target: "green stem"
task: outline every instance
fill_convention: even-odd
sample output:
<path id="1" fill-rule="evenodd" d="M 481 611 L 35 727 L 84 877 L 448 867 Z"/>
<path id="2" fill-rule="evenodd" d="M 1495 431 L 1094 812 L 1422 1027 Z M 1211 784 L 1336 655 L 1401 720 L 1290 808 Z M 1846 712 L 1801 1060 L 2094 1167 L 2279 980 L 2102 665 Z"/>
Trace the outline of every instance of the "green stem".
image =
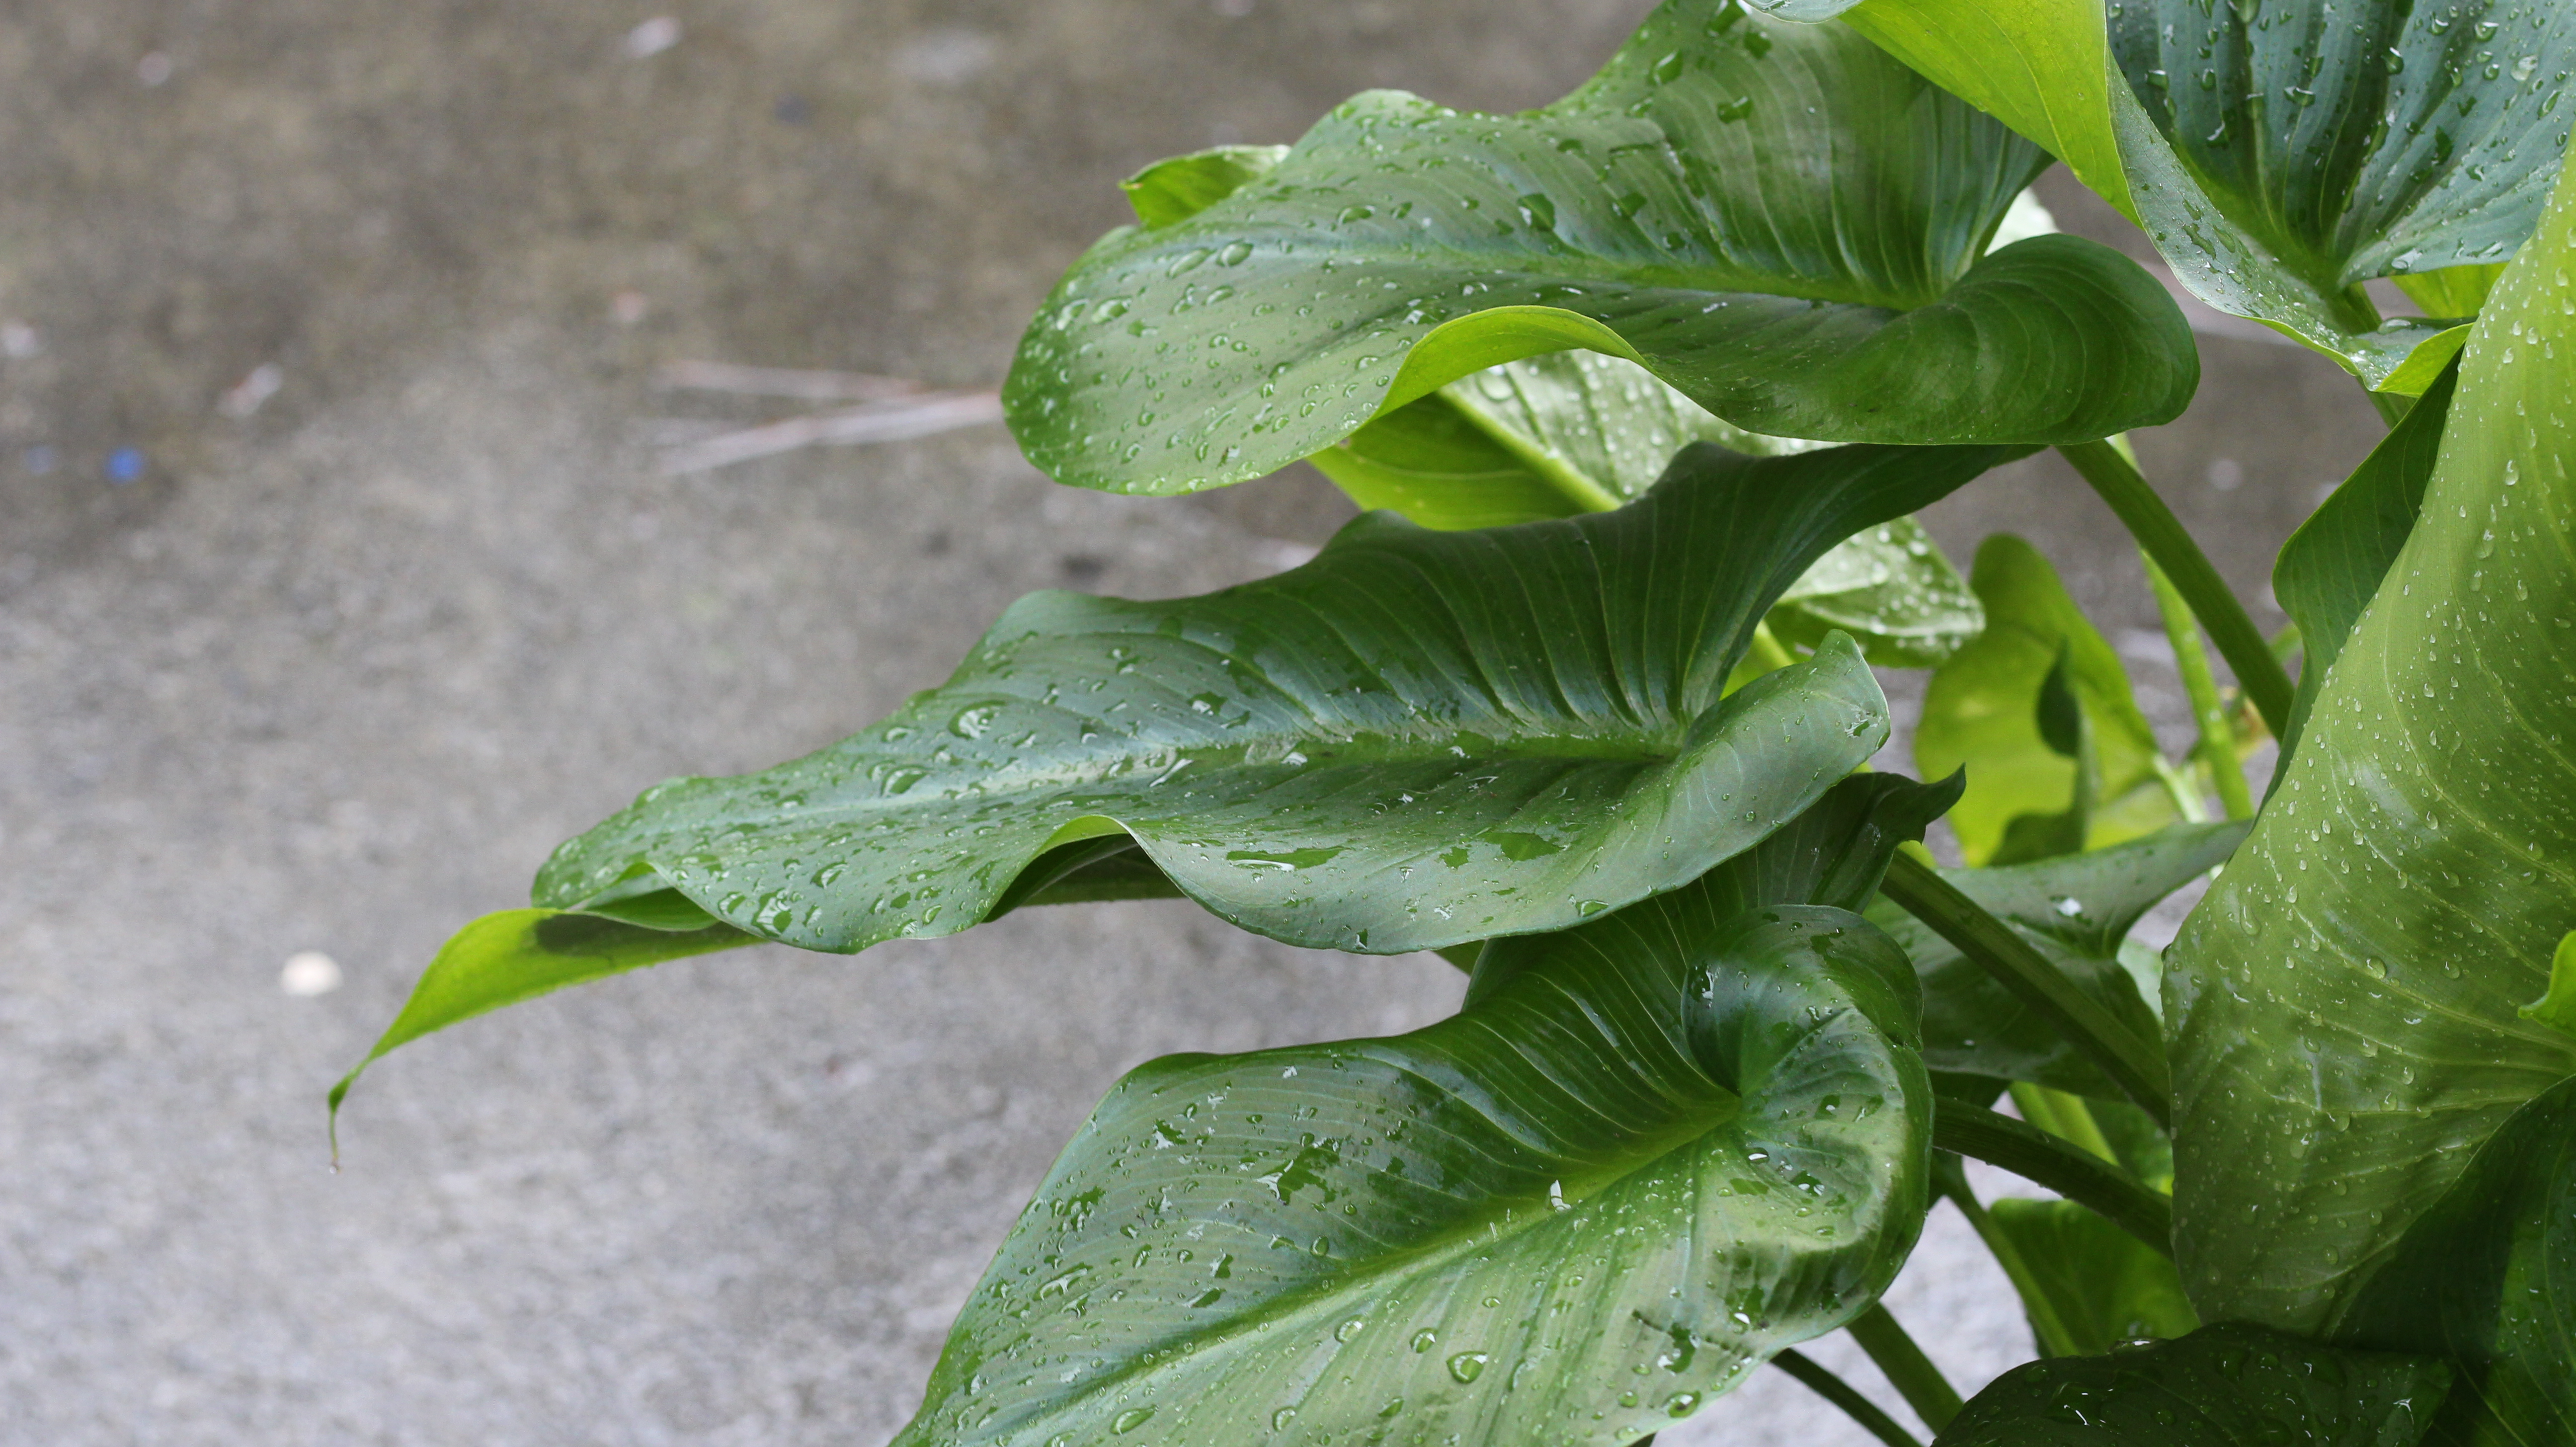
<path id="1" fill-rule="evenodd" d="M 1963 1400 L 1882 1303 L 1875 1303 L 1846 1328 L 1917 1415 L 1937 1435 L 1961 1410 Z"/>
<path id="2" fill-rule="evenodd" d="M 1794 1350 L 1783 1349 L 1772 1358 L 1772 1363 L 1835 1405 L 1890 1447 L 1923 1447 L 1884 1411 L 1827 1369 Z"/>
<path id="3" fill-rule="evenodd" d="M 2170 1259 L 2171 1255 L 2171 1203 L 2123 1169 L 2028 1123 L 1945 1097 L 1937 1102 L 1934 1133 L 1935 1148 L 1973 1157 L 2015 1173 L 2091 1209 Z"/>
<path id="4" fill-rule="evenodd" d="M 2235 751 L 2233 727 L 2229 724 L 2202 638 L 2190 615 L 2189 607 L 2168 576 L 2152 557 L 2142 553 L 2142 560 L 2176 658 L 2177 669 L 2191 705 L 2198 730 L 2197 752 L 2211 775 L 2228 819 L 2252 818 L 2253 806 L 2249 788 Z"/>
<path id="5" fill-rule="evenodd" d="M 2393 429 L 2411 409 L 2416 399 L 2373 390 L 2365 384 L 2364 389 L 2366 395 L 2383 420 L 2384 424 Z"/>
<path id="6" fill-rule="evenodd" d="M 2021 1300 L 2043 1356 L 2075 1356 L 2083 1353 L 2035 1275 L 2010 1238 L 1998 1228 L 1970 1188 L 1957 1155 L 1941 1154 L 1935 1156 L 1935 1180 L 1937 1191 L 1955 1204 L 2002 1268 Z"/>
<path id="7" fill-rule="evenodd" d="M 2285 731 L 2294 687 L 2246 611 L 2192 537 L 2136 467 L 2111 440 L 2062 446 L 2058 449 L 2112 509 L 2147 554 L 2162 566 L 2235 674 L 2241 687 L 2276 736 Z"/>
<path id="8" fill-rule="evenodd" d="M 1510 428 L 1501 425 L 1475 407 L 1458 406 L 1454 410 L 1536 476 L 1553 488 L 1579 511 L 1613 511 L 1626 501 L 1578 470 Z"/>
<path id="9" fill-rule="evenodd" d="M 1881 885 L 1882 893 L 1974 961 L 2027 1006 L 2047 1020 L 2163 1127 L 2170 1125 L 2170 1077 L 2159 1043 L 2142 1040 L 2024 939 L 1919 860 L 1901 852 L 1892 859 Z"/>

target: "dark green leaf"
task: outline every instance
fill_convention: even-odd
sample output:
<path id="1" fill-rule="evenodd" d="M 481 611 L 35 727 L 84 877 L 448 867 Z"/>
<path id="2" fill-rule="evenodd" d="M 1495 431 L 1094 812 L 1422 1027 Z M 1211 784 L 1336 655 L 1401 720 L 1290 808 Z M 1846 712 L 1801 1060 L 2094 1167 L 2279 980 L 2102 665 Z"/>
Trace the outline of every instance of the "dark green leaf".
<path id="1" fill-rule="evenodd" d="M 2154 992 L 2156 978 L 2138 979 L 2120 961 L 2127 932 L 2157 902 L 2227 859 L 2247 830 L 2241 823 L 2172 826 L 2147 838 L 2095 852 L 2011 867 L 1941 871 L 1942 877 L 2010 926 L 2125 1024 L 2152 1042 L 2159 1034 L 2155 1017 L 2140 991 Z M 2061 1035 L 1930 929 L 1884 901 L 1870 908 L 1870 917 L 1905 947 L 1924 983 L 1926 1060 L 1936 1070 L 2034 1082 L 2114 1102 L 2123 1095 Z"/>
<path id="2" fill-rule="evenodd" d="M 1127 833 L 1181 890 L 1233 922 L 1295 943 L 1389 954 L 1559 926 L 1686 882 L 1793 817 L 1876 748 L 1886 729 L 1876 686 L 1847 640 L 1720 702 L 1722 684 L 1770 602 L 1837 540 L 1945 494 L 1996 459 L 1994 449 L 1844 449 L 1758 460 L 1704 447 L 1685 453 L 1653 495 L 1621 511 L 1479 533 L 1434 533 L 1376 513 L 1349 526 L 1315 561 L 1287 574 L 1201 598 L 1149 603 L 1039 593 L 1012 607 L 947 684 L 845 743 L 757 776 L 669 783 L 561 851 L 539 879 L 540 902 L 567 907 L 660 881 L 744 930 L 808 948 L 850 951 L 893 936 L 949 934 L 984 919 L 1032 861 L 1056 847 Z"/>
<path id="3" fill-rule="evenodd" d="M 2202 1329 L 2180 1340 L 2088 1357 L 2058 1358 L 2017 1367 L 1978 1393 L 1933 1447 L 2326 1447 L 2410 1447 L 2421 1439 L 2448 1382 L 2449 1369 L 2437 1360 L 2322 1346 L 2231 1323 Z"/>
<path id="4" fill-rule="evenodd" d="M 2151 727 L 2137 706 L 2117 655 L 2076 606 L 2045 559 L 2018 537 L 1998 533 L 1981 544 L 1970 580 L 1986 614 L 1984 633 L 1943 664 L 1930 681 L 1913 745 L 1917 767 L 1930 778 L 1967 768 L 1967 794 L 1949 817 L 1969 864 L 2066 852 L 2065 846 L 2097 847 L 2146 834 L 2177 817 L 2156 769 L 2161 757 Z M 2092 756 L 2083 761 L 2050 744 L 2042 729 L 2047 680 L 2061 662 Z M 2055 849 L 2029 842 L 2066 820 Z M 2021 848 L 2005 853 L 2016 821 L 2026 819 Z"/>
<path id="5" fill-rule="evenodd" d="M 2292 535 L 2281 550 L 2272 575 L 2276 598 L 2299 629 L 2304 660 L 2282 748 L 2284 758 L 2291 756 L 2329 668 L 2411 532 L 2432 475 L 2456 381 L 2456 368 L 2446 371 L 2343 484 Z"/>
<path id="6" fill-rule="evenodd" d="M 1365 93 L 1336 110 L 1270 172 L 1182 222 L 1111 233 L 1075 266 L 1025 336 L 1004 400 L 1029 457 L 1060 481 L 1120 491 L 1175 493 L 1247 480 L 1329 447 L 1378 415 L 1499 362 L 1579 347 L 1639 362 L 1729 423 L 1776 436 L 1915 443 L 2076 441 L 2175 416 L 2197 383 L 2197 360 L 2183 318 L 2153 280 L 2105 247 L 2044 235 L 1984 256 L 1987 241 L 2046 157 L 1839 27 L 1792 26 L 1746 15 L 1729 0 L 1669 0 L 1594 81 L 1555 106 L 1509 118 L 1460 113 L 1394 91 Z"/>
<path id="7" fill-rule="evenodd" d="M 2576 1072 L 2576 1040 L 2518 1013 L 2547 987 L 2554 951 L 2576 917 L 2576 753 L 2576 569 L 2568 561 L 2576 488 L 2564 461 L 2576 448 L 2576 349 L 2563 340 L 2576 258 L 2576 188 L 2562 187 L 2546 222 L 2499 283 L 2468 346 L 2419 521 L 2323 683 L 2301 747 L 2249 838 L 2167 956 L 2177 1094 L 2177 1237 L 2187 1281 L 2202 1312 L 2315 1332 L 2343 1309 L 2369 1269 L 2460 1176 L 2474 1152 L 2524 1103 Z"/>
<path id="8" fill-rule="evenodd" d="M 1995 1226 L 2011 1239 L 2075 1346 L 2085 1354 L 2100 1354 L 2132 1339 L 2181 1337 L 2199 1328 L 2173 1262 L 2093 1211 L 2073 1201 L 2000 1198 L 1988 1207 Z"/>
<path id="9" fill-rule="evenodd" d="M 1165 226 L 1187 219 L 1272 169 L 1289 152 L 1286 146 L 1224 146 L 1158 162 L 1120 183 L 1142 226 L 1149 228 Z"/>
<path id="10" fill-rule="evenodd" d="M 684 928 L 657 928 L 599 914 L 532 909 L 498 912 L 474 921 L 445 943 L 415 986 L 405 1006 L 364 1059 L 332 1088 L 329 1099 L 333 1115 L 365 1067 L 400 1045 L 466 1019 L 572 985 L 656 963 L 759 943 L 755 937 L 696 914 L 697 926 L 688 928 L 690 911 L 661 900 L 666 914 L 645 917 L 677 918 Z"/>
<path id="11" fill-rule="evenodd" d="M 1494 946 L 1460 1016 L 1405 1037 L 1151 1062 L 1117 1086 L 1057 1163 L 959 1319 L 903 1446 L 1112 1441 L 1155 1444 L 1392 1439 L 1627 1445 L 1736 1384 L 1776 1350 L 1841 1326 L 1876 1298 L 1912 1246 L 1926 1206 L 1931 1098 L 1913 1040 L 1912 979 L 1891 943 L 1851 912 L 1777 897 L 1865 896 L 1886 854 L 1938 797 L 1905 781 L 1849 780 L 1819 807 L 1846 831 L 1804 820 L 1706 880 L 1572 931 Z"/>
<path id="12" fill-rule="evenodd" d="M 2527 1103 L 2499 1130 L 2442 1198 L 2413 1224 L 2336 1329 L 2338 1339 L 2384 1349 L 2443 1353 L 2461 1361 L 2464 1369 L 2436 1437 L 2453 1442 L 2559 1447 L 2576 1444 L 2576 1078 Z"/>

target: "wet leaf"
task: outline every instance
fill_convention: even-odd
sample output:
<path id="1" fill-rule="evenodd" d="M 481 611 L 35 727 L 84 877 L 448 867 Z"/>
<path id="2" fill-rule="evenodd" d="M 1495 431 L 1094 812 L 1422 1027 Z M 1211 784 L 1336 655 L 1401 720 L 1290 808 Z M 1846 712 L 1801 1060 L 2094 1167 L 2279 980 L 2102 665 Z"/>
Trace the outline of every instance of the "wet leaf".
<path id="1" fill-rule="evenodd" d="M 595 908 L 629 894 L 674 887 L 722 921 L 794 945 L 847 952 L 896 935 L 950 934 L 986 918 L 1033 861 L 1063 846 L 1127 835 L 1178 888 L 1234 923 L 1296 943 L 1388 954 L 1561 926 L 1683 883 L 1767 834 L 1875 750 L 1887 727 L 1876 686 L 1847 640 L 1720 703 L 1719 690 L 1769 603 L 1837 539 L 1947 493 L 1996 459 L 1994 449 L 1842 449 L 1761 460 L 1704 448 L 1684 453 L 1659 489 L 1621 511 L 1483 532 L 1441 534 L 1372 513 L 1299 570 L 1199 598 L 1145 604 L 1051 592 L 1016 603 L 947 683 L 846 742 L 759 775 L 668 783 L 561 851 L 538 881 L 540 903 Z"/>
<path id="2" fill-rule="evenodd" d="M 2090 994 L 2149 1042 L 2161 1033 L 2149 998 L 2158 987 L 2154 952 L 2123 954 L 2129 930 L 2156 903 L 2225 861 L 2247 831 L 2243 823 L 2177 825 L 2120 846 L 2018 866 L 1939 871 L 1944 878 L 2016 931 Z M 1882 900 L 1868 914 L 1905 948 L 1921 976 L 1925 994 L 1925 1058 L 1938 1071 L 2036 1083 L 2112 1102 L 2124 1095 L 2058 1032 L 1928 927 Z"/>
<path id="3" fill-rule="evenodd" d="M 1150 229 L 1183 221 L 1275 167 L 1288 154 L 1288 146 L 1223 146 L 1158 162 L 1119 183 L 1142 226 Z"/>
<path id="4" fill-rule="evenodd" d="M 1985 256 L 1986 244 L 2046 157 L 1839 27 L 1794 26 L 1744 14 L 1728 0 L 1668 0 L 1595 80 L 1554 106 L 1508 118 L 1453 111 L 1398 92 L 1369 92 L 1339 107 L 1269 172 L 1181 222 L 1111 233 L 1074 266 L 1026 335 L 1004 399 L 1030 459 L 1061 481 L 1121 492 L 1179 493 L 1253 478 L 1329 447 L 1380 414 L 1503 361 L 1580 347 L 1640 363 L 1728 422 L 1769 435 L 1911 443 L 2079 441 L 2176 415 L 2197 383 L 2197 360 L 2184 319 L 2152 279 L 2112 251 L 2066 236 L 2038 236 Z"/>
<path id="5" fill-rule="evenodd" d="M 1898 838 L 1918 833 L 1939 794 L 1884 776 L 1846 781 L 1806 818 L 1701 882 L 1568 932 L 1508 941 L 1489 950 L 1459 1016 L 1402 1037 L 1150 1062 L 1115 1087 L 1052 1170 L 958 1320 L 903 1447 L 1122 1440 L 1148 1445 L 1388 1438 L 1623 1445 L 1691 1413 L 1782 1348 L 1837 1328 L 1875 1300 L 1913 1245 L 1926 1208 L 1932 1097 L 1912 1041 L 1912 979 L 1890 942 L 1832 900 L 1859 903 Z"/>
<path id="6" fill-rule="evenodd" d="M 2576 760 L 2567 725 L 2576 715 L 2576 572 L 2568 562 L 2576 488 L 2564 461 L 2576 448 L 2576 355 L 2552 340 L 2576 301 L 2576 188 L 2563 187 L 2542 229 L 2499 282 L 2468 346 L 2419 520 L 2324 680 L 2300 748 L 2255 828 L 2168 954 L 2167 998 L 2176 1075 L 2177 1247 L 2201 1312 L 2315 1332 L 2344 1312 L 2369 1273 L 2516 1110 L 2576 1071 L 2576 1039 L 2519 1013 L 2548 987 L 2555 947 L 2576 922 Z"/>
<path id="7" fill-rule="evenodd" d="M 1913 745 L 1917 767 L 1930 778 L 1967 768 L 1967 794 L 1949 817 L 1968 863 L 2012 862 L 2137 838 L 2177 817 L 2157 775 L 2158 747 L 2116 654 L 2068 596 L 2050 564 L 2019 537 L 1997 533 L 1981 546 L 1970 578 L 1987 620 L 1983 634 L 1943 664 L 1930 681 Z M 2060 733 L 2077 723 L 2074 752 L 2051 745 L 2046 724 L 2054 716 Z"/>
<path id="8" fill-rule="evenodd" d="M 2421 1439 L 2448 1382 L 2449 1368 L 2435 1359 L 2322 1346 L 2232 1322 L 2203 1329 L 2179 1340 L 2094 1356 L 2060 1358 L 2026 1364 L 2003 1375 L 1976 1396 L 1938 1437 L 1933 1447 L 2381 1447 L 2411 1447 Z"/>
<path id="9" fill-rule="evenodd" d="M 2181 1337 L 2200 1328 L 2173 1262 L 2090 1209 L 2068 1200 L 2031 1200 L 2006 1197 L 1989 1204 L 1991 1221 L 2010 1239 L 2077 1348 L 2087 1355 L 2104 1353 L 2127 1341 Z"/>

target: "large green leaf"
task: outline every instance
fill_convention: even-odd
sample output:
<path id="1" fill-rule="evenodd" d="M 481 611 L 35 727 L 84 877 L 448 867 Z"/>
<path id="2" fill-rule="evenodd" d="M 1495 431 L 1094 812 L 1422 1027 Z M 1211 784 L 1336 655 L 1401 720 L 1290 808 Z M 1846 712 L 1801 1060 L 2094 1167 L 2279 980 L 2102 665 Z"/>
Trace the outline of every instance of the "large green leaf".
<path id="1" fill-rule="evenodd" d="M 1987 242 L 2046 156 L 1840 28 L 1787 25 L 1743 13 L 1731 0 L 1668 0 L 1594 80 L 1556 106 L 1509 118 L 1453 111 L 1398 92 L 1369 92 L 1339 107 L 1266 174 L 1181 222 L 1112 232 L 1073 268 L 1029 329 L 1004 394 L 1014 429 L 1033 462 L 1063 482 L 1128 492 L 1184 492 L 1253 478 L 1327 448 L 1377 415 L 1487 366 L 1580 347 L 1638 361 L 1723 419 L 1761 433 L 1842 441 L 2050 443 L 2083 440 L 2177 415 L 2197 383 L 2197 361 L 2184 319 L 2151 278 L 2105 247 L 2044 235 L 1983 256 Z"/>
<path id="2" fill-rule="evenodd" d="M 2032 1200 L 2006 1197 L 1990 1203 L 1991 1223 L 2009 1239 L 2074 1345 L 2084 1355 L 2100 1354 L 2132 1340 L 2182 1337 L 2202 1325 L 2190 1307 L 2174 1263 L 2089 1208 L 2069 1200 Z"/>
<path id="3" fill-rule="evenodd" d="M 1864 899 L 1897 836 L 1920 831 L 1927 791 L 1895 779 L 1847 781 L 1807 820 L 1701 882 L 1571 931 L 1491 946 L 1460 1015 L 1410 1035 L 1227 1056 L 1174 1056 L 1144 1066 L 1115 1087 L 1058 1161 L 962 1313 L 902 1446 L 1385 1440 L 1627 1444 L 1733 1386 L 1776 1350 L 1841 1326 L 1873 1302 L 1914 1244 L 1927 1204 L 1932 1099 L 1913 1041 L 1913 980 L 1892 944 L 1844 905 Z"/>
<path id="4" fill-rule="evenodd" d="M 2115 652 L 2078 608 L 2045 558 L 2018 537 L 1998 533 L 1981 544 L 1970 579 L 1987 619 L 1983 634 L 1941 666 L 1930 681 L 1913 745 L 1917 766 L 1928 778 L 1968 769 L 1967 794 L 1949 817 L 1968 863 L 2009 862 L 2113 843 L 2147 833 L 2176 817 L 2158 774 L 2159 749 Z M 2048 726 L 2051 703 L 2065 715 L 2058 738 Z"/>
<path id="5" fill-rule="evenodd" d="M 571 908 L 674 886 L 721 921 L 801 947 L 848 951 L 894 936 L 948 934 L 984 919 L 1032 861 L 1060 846 L 1127 833 L 1185 893 L 1238 925 L 1299 944 L 1391 953 L 1558 927 L 1684 883 L 1773 830 L 1873 752 L 1886 733 L 1882 698 L 1848 640 L 1720 701 L 1725 679 L 1771 601 L 1837 540 L 1945 494 L 1997 459 L 1997 449 L 1852 448 L 1757 460 L 1703 446 L 1684 453 L 1652 495 L 1620 511 L 1482 532 L 1443 533 L 1368 514 L 1301 569 L 1204 597 L 1146 603 L 1046 592 L 1014 604 L 950 680 L 853 739 L 759 775 L 668 783 L 559 852 L 539 878 L 538 903 Z"/>
<path id="6" fill-rule="evenodd" d="M 2576 715 L 2576 487 L 2564 460 L 2576 447 L 2576 349 L 2565 336 L 2576 298 L 2576 187 L 2563 187 L 2542 229 L 2498 284 L 2467 348 L 2431 484 L 2411 536 L 2324 679 L 2303 743 L 2252 834 L 2169 953 L 2168 1019 L 2176 1024 L 2177 1242 L 2201 1311 L 2312 1332 L 2330 1323 L 2411 1224 L 2439 1199 L 2515 1109 L 2576 1071 L 2576 1040 L 2518 1012 L 2545 990 L 2556 945 L 2576 921 L 2576 764 L 2567 725 Z"/>
<path id="7" fill-rule="evenodd" d="M 1976 1396 L 1937 1438 L 1933 1447 L 2290 1447 L 2409 1447 L 2422 1438 L 2446 1387 L 2449 1371 L 2439 1360 L 2316 1345 L 2234 1323 L 2205 1328 L 2180 1340 L 2098 1356 L 2061 1358 L 2027 1364 L 2003 1375 Z"/>
<path id="8" fill-rule="evenodd" d="M 2138 979 L 2121 961 L 2128 930 L 2156 903 L 2227 859 L 2247 830 L 2244 824 L 2174 825 L 2146 838 L 2106 849 L 2018 866 L 1940 871 L 1944 878 L 2004 922 L 2147 1041 L 2158 1038 L 2158 1023 L 2140 991 L 2156 989 L 2155 978 Z M 1904 947 L 1922 979 L 1925 998 L 1924 1054 L 1935 1070 L 2038 1083 L 2114 1102 L 2124 1095 L 2066 1038 L 1927 926 L 1882 900 L 1868 914 Z"/>
<path id="9" fill-rule="evenodd" d="M 2274 590 L 2281 607 L 2297 625 L 2304 660 L 2282 746 L 2284 757 L 2292 755 L 2327 671 L 2412 530 L 2433 471 L 2457 374 L 2447 370 L 2336 491 L 2294 532 L 2281 549 L 2273 573 Z"/>
<path id="10" fill-rule="evenodd" d="M 2464 1362 L 2462 1377 L 2441 1423 L 2447 1440 L 2487 1447 L 2569 1447 L 2576 1442 L 2576 1079 L 2569 1079 L 2522 1107 L 2486 1145 L 2452 1188 L 2410 1228 L 2337 1331 L 2338 1336 L 2366 1346 L 2450 1354 Z"/>
<path id="11" fill-rule="evenodd" d="M 1362 506 L 1391 508 L 1430 528 L 1474 528 L 1566 516 L 1621 504 L 1645 493 L 1675 449 L 1701 440 L 1753 455 L 1779 456 L 1814 450 L 1824 444 L 1754 435 L 1721 421 L 1632 362 L 1574 350 L 1487 368 L 1377 419 L 1311 460 Z M 1930 666 L 1945 660 L 1983 627 L 1978 601 L 1918 523 L 1901 517 L 1849 538 L 1810 567 L 1773 608 L 1768 622 L 1782 638 L 1813 649 L 1834 628 L 1851 634 L 1878 666 Z"/>

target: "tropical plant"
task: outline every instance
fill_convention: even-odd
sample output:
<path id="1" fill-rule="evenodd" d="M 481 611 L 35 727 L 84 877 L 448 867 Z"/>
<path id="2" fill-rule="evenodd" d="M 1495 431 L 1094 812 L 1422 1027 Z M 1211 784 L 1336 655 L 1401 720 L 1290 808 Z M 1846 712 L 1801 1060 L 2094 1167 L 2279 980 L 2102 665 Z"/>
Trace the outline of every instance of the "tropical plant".
<path id="1" fill-rule="evenodd" d="M 1004 396 L 1022 447 L 1061 483 L 1150 495 L 1234 485 L 1308 458 L 1370 510 L 1302 568 L 1205 596 L 1149 603 L 1041 592 L 1009 608 L 948 681 L 840 744 L 753 776 L 668 782 L 556 852 L 526 908 L 476 920 L 443 949 L 375 1051 L 577 980 L 764 940 L 842 953 L 1044 905 L 1173 896 L 1289 944 L 1386 955 L 1436 950 L 1470 974 L 1457 1015 L 1411 1035 L 1151 1062 L 1116 1085 L 1049 1174 L 958 1320 L 904 1444 L 1634 1443 L 1777 1363 L 1895 1444 L 1908 1430 L 1794 1347 L 1847 1328 L 1941 1443 L 2576 1444 L 2576 478 L 2576 189 L 2563 185 L 2576 6 L 2463 0 L 1668 0 L 1588 85 L 1541 111 L 1481 116 L 1382 91 L 1348 101 L 1296 144 L 1182 156 L 1128 182 L 1137 217 L 1077 261 L 1029 329 Z M 2194 295 L 2301 341 L 2349 370 L 2394 428 L 2280 552 L 2275 591 L 2297 625 L 2294 678 L 2135 464 L 2120 434 L 2174 419 L 2198 383 L 2192 335 L 2163 285 L 2114 249 L 2055 233 L 2027 188 L 2055 160 L 2138 224 Z M 2110 649 L 2028 544 L 1989 538 L 1963 581 L 1909 515 L 2009 459 L 2058 447 L 2141 547 L 2198 726 L 2187 757 L 2167 758 Z M 1966 1212 L 2020 1295 L 2040 1356 L 1963 1404 L 1879 1302 L 1938 1198 Z M 1891 729 L 1874 668 L 1931 668 L 1913 752 L 1929 784 L 1867 768 Z M 2158 900 L 2217 875 L 2169 951 L 2129 938 Z M 1960 1158 L 2016 1171 L 2063 1199 L 1979 1201 Z M 2363 284 L 2385 276 L 2429 315 L 2383 319 Z M 1963 867 L 1938 868 L 1919 840 L 1945 814 Z M 2281 762 L 2259 800 L 2243 769 L 2270 738 Z"/>

